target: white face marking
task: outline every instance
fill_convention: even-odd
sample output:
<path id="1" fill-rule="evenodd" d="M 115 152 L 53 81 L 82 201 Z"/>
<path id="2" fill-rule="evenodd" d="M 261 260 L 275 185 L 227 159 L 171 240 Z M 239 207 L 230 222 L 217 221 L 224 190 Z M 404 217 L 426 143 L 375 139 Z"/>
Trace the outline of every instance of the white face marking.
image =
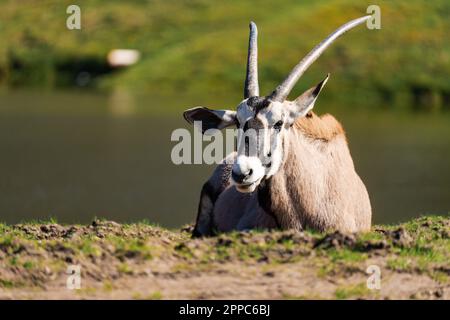
<path id="1" fill-rule="evenodd" d="M 279 102 L 272 102 L 269 107 L 263 110 L 261 110 L 260 115 L 267 119 L 267 122 L 269 126 L 273 126 L 274 124 L 280 120 L 283 120 L 283 113 L 284 115 L 283 108 L 283 104 Z"/>
<path id="2" fill-rule="evenodd" d="M 261 139 L 257 140 L 264 145 L 257 145 L 258 155 L 256 156 L 252 155 L 240 154 L 237 159 L 233 167 L 234 172 L 238 173 L 249 174 L 241 183 L 234 183 L 238 191 L 243 192 L 253 192 L 263 179 L 273 176 L 279 169 L 282 163 L 283 159 L 282 140 L 285 133 L 285 127 L 283 124 L 278 130 L 273 127 L 278 123 L 283 123 L 286 121 L 285 117 L 285 107 L 283 103 L 277 102 L 273 102 L 267 107 L 261 110 L 256 115 L 253 108 L 249 107 L 246 99 L 240 103 L 237 109 L 237 117 L 241 130 L 248 121 L 254 119 L 258 120 L 262 127 L 259 132 Z"/>
<path id="3" fill-rule="evenodd" d="M 223 121 L 228 123 L 233 122 L 236 114 L 234 111 L 226 110 L 224 110 L 222 116 Z"/>
<path id="4" fill-rule="evenodd" d="M 240 125 L 243 126 L 247 121 L 255 116 L 255 114 L 253 110 L 247 105 L 247 100 L 249 99 L 245 99 L 238 105 L 237 110 L 237 121 L 238 119 Z"/>
<path id="5" fill-rule="evenodd" d="M 249 157 L 242 155 L 238 156 L 234 165 L 239 172 L 251 172 L 251 175 L 242 183 L 238 184 L 234 182 L 239 192 L 253 192 L 259 184 L 264 177 L 265 173 L 265 169 L 262 164 L 258 157 Z"/>
<path id="6" fill-rule="evenodd" d="M 273 176 L 279 169 L 281 165 L 283 157 L 282 143 L 282 139 L 284 134 L 283 125 L 280 132 L 278 132 L 274 129 L 274 125 L 280 121 L 284 123 L 286 119 L 285 118 L 285 107 L 284 103 L 276 102 L 272 102 L 269 107 L 261 111 L 258 116 L 265 119 L 264 120 L 267 124 L 265 143 L 264 149 L 266 150 L 266 154 L 270 152 L 271 155 L 270 160 L 271 165 L 266 172 L 266 178 Z"/>

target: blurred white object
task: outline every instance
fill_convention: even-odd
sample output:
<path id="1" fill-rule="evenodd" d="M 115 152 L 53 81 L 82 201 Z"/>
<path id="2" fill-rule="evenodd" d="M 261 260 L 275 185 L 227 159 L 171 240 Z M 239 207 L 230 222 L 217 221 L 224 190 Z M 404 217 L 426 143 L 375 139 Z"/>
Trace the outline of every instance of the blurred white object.
<path id="1" fill-rule="evenodd" d="M 107 58 L 108 63 L 112 66 L 115 67 L 127 66 L 135 64 L 139 59 L 140 57 L 140 52 L 136 50 L 128 49 L 114 49 L 109 52 Z"/>

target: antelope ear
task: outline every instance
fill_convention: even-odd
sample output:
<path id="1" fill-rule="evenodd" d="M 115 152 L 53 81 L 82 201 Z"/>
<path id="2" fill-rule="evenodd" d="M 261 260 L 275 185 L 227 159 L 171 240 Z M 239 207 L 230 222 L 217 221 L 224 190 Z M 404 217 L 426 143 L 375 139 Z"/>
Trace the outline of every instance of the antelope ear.
<path id="1" fill-rule="evenodd" d="M 236 112 L 229 110 L 212 110 L 208 108 L 204 107 L 197 107 L 186 110 L 183 115 L 187 122 L 194 125 L 194 122 L 200 121 L 201 125 L 202 133 L 209 129 L 222 129 L 229 126 L 236 124 Z"/>
<path id="2" fill-rule="evenodd" d="M 297 117 L 304 116 L 313 108 L 316 100 L 319 94 L 329 78 L 330 74 L 328 73 L 326 78 L 314 87 L 311 88 L 306 91 L 289 105 L 289 115 L 290 121 L 294 122 Z"/>

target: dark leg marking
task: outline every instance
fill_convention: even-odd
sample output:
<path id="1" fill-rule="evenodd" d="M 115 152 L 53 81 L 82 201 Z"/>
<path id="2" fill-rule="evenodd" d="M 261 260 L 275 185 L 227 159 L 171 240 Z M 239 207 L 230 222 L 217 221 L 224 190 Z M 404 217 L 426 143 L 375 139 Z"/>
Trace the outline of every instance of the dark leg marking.
<path id="1" fill-rule="evenodd" d="M 214 234 L 214 230 L 213 211 L 214 204 L 217 199 L 217 195 L 215 194 L 214 189 L 209 182 L 204 184 L 201 192 L 196 222 L 193 232 L 192 237 L 210 236 Z"/>

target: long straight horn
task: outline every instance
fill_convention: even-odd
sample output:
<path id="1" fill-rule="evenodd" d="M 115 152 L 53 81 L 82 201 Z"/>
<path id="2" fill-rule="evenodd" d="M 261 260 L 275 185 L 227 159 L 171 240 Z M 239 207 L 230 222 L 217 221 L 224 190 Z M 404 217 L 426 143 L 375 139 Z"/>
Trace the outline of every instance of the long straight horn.
<path id="1" fill-rule="evenodd" d="M 258 57 L 257 42 L 257 27 L 254 22 L 250 22 L 249 29 L 250 27 L 249 42 L 247 64 L 247 70 L 245 83 L 244 90 L 244 98 L 247 98 L 255 96 L 259 96 L 258 71 L 257 61 Z"/>
<path id="2" fill-rule="evenodd" d="M 348 22 L 340 27 L 332 33 L 312 50 L 295 66 L 291 72 L 285 79 L 271 94 L 270 99 L 274 101 L 281 101 L 281 102 L 285 100 L 296 83 L 303 74 L 320 55 L 333 43 L 336 39 L 347 31 L 366 21 L 372 17 L 370 16 L 365 16 Z"/>

